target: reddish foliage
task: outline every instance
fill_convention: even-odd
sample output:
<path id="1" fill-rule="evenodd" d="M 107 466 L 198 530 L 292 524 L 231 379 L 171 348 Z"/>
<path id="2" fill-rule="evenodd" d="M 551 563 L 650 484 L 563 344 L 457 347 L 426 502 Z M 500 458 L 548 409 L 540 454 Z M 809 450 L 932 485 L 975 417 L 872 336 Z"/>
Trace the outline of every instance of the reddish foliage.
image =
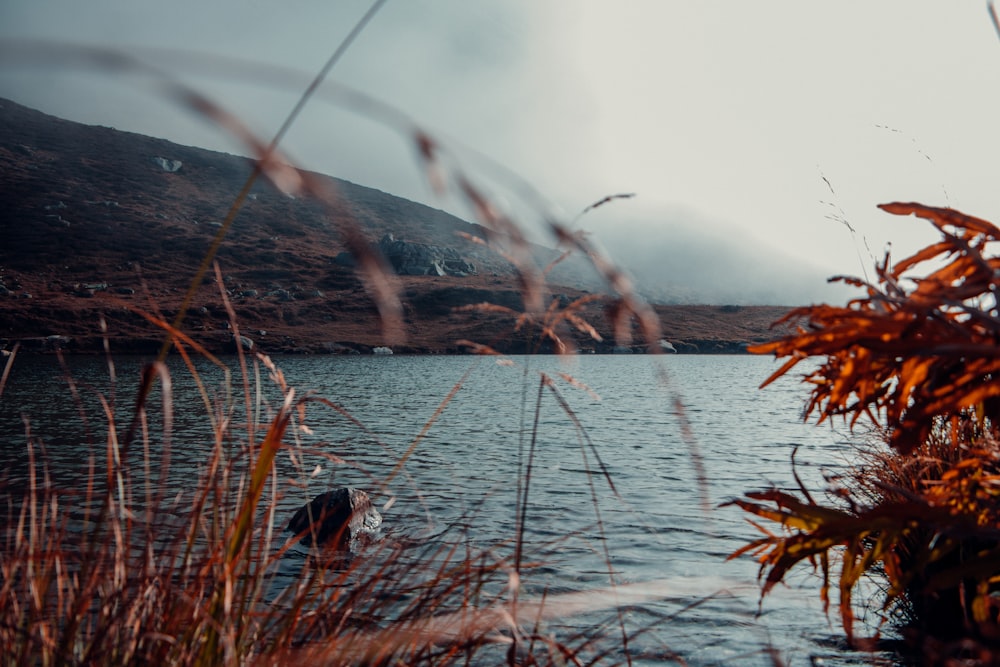
<path id="1" fill-rule="evenodd" d="M 865 290 L 866 295 L 843 306 L 815 305 L 788 312 L 782 322 L 801 322 L 795 334 L 751 348 L 754 353 L 770 353 L 788 360 L 764 384 L 770 383 L 807 358 L 819 357 L 819 365 L 803 378 L 812 387 L 805 414 L 819 413 L 819 422 L 840 415 L 852 425 L 865 416 L 892 449 L 866 452 L 867 462 L 848 474 L 854 487 L 835 489 L 841 507 L 818 504 L 799 483 L 804 500 L 783 491 L 752 492 L 732 503 L 756 516 L 782 525 L 781 535 L 757 526 L 765 535 L 733 554 L 751 553 L 759 559 L 764 595 L 796 564 L 806 561 L 822 569 L 821 597 L 827 604 L 833 562 L 840 561 L 839 610 L 849 640 L 854 641 L 852 595 L 861 577 L 876 571 L 885 577 L 884 609 L 901 602 L 910 609 L 910 623 L 945 637 L 988 643 L 1000 637 L 1000 611 L 994 598 L 1000 565 L 1000 443 L 997 426 L 1000 409 L 1000 322 L 996 295 L 1000 258 L 987 254 L 990 244 L 1000 239 L 1000 228 L 954 210 L 897 202 L 880 208 L 896 215 L 914 214 L 933 223 L 943 238 L 893 266 L 887 256 L 877 268 L 876 282 L 840 278 Z M 920 650 L 930 650 L 924 638 Z"/>
<path id="2" fill-rule="evenodd" d="M 890 432 L 890 445 L 901 453 L 908 453 L 926 439 L 937 417 L 954 416 L 974 407 L 980 419 L 994 423 L 1000 407 L 1000 348 L 997 344 L 1000 333 L 996 294 L 996 273 L 1000 268 L 1000 258 L 984 256 L 987 244 L 1000 239 L 1000 230 L 989 222 L 949 209 L 893 202 L 880 208 L 897 215 L 915 214 L 933 223 L 944 238 L 891 267 L 888 255 L 877 268 L 877 284 L 841 278 L 866 289 L 868 296 L 849 302 L 846 306 L 814 305 L 791 311 L 782 321 L 805 320 L 797 332 L 779 340 L 750 348 L 753 353 L 789 357 L 789 361 L 765 382 L 765 386 L 809 356 L 825 357 L 824 363 L 805 377 L 814 386 L 805 413 L 819 412 L 819 421 L 840 414 L 853 424 L 863 415 L 879 426 L 883 417 Z M 930 265 L 927 275 L 909 275 L 916 267 Z"/>

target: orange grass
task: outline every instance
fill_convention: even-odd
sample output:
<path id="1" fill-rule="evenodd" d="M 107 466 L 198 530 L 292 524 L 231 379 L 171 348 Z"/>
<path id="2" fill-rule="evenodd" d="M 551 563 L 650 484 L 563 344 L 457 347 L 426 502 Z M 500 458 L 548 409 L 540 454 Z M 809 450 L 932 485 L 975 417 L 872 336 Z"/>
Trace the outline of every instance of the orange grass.
<path id="1" fill-rule="evenodd" d="M 170 374 L 157 362 L 145 374 L 162 387 L 163 403 L 159 412 L 142 402 L 136 406 L 142 425 L 133 444 L 144 451 L 138 460 L 122 452 L 120 432 L 125 431 L 111 403 L 105 400 L 108 429 L 105 455 L 93 457 L 85 488 L 61 489 L 49 475 L 43 444 L 26 432 L 29 459 L 27 489 L 0 488 L 7 512 L 0 538 L 0 652 L 4 664 L 296 664 L 306 658 L 328 664 L 559 664 L 627 661 L 627 633 L 619 641 L 619 652 L 605 653 L 594 650 L 603 633 L 580 634 L 571 645 L 539 629 L 545 619 L 637 603 L 670 594 L 658 583 L 534 599 L 519 595 L 521 580 L 537 563 L 522 537 L 473 550 L 461 534 L 441 535 L 421 545 L 389 538 L 358 546 L 354 555 L 313 548 L 295 577 L 275 578 L 293 542 L 281 529 L 288 518 L 277 509 L 287 493 L 306 501 L 310 472 L 299 467 L 291 479 L 278 474 L 274 464 L 277 453 L 302 462 L 310 452 L 290 434 L 305 427 L 299 406 L 329 404 L 313 396 L 299 396 L 269 359 L 259 355 L 250 361 L 252 376 L 266 371 L 279 394 L 267 423 L 241 427 L 236 404 L 224 396 L 213 400 L 212 443 L 189 489 L 168 490 L 170 437 L 154 438 L 155 427 L 170 430 L 173 399 Z M 544 377 L 539 390 L 556 391 Z M 521 508 L 528 506 L 526 478 Z M 247 435 L 261 433 L 256 443 Z"/>
<path id="2" fill-rule="evenodd" d="M 7 44 L 0 49 L 28 61 L 127 71 L 148 77 L 163 96 L 240 139 L 256 159 L 253 175 L 237 196 L 195 275 L 188 296 L 171 324 L 157 313 L 156 302 L 142 316 L 164 332 L 163 355 L 145 371 L 130 420 L 124 421 L 112 401 L 102 399 L 107 430 L 105 455 L 92 457 L 85 489 L 59 489 L 48 476 L 43 444 L 26 431 L 30 468 L 28 489 L 6 493 L 6 520 L 0 542 L 0 652 L 4 664 L 161 664 L 234 665 L 317 661 L 327 664 L 584 664 L 630 662 L 629 638 L 652 627 L 628 631 L 619 606 L 668 594 L 655 584 L 643 584 L 640 591 L 615 585 L 607 543 L 603 539 L 610 589 L 534 600 L 521 595 L 521 581 L 535 566 L 524 528 L 543 397 L 550 397 L 577 429 L 584 464 L 589 471 L 597 527 L 603 526 L 595 484 L 614 486 L 597 451 L 550 376 L 541 373 L 533 412 L 533 426 L 519 426 L 524 438 L 518 471 L 518 525 L 513 536 L 481 550 L 472 550 L 460 534 L 422 546 L 379 540 L 354 559 L 313 549 L 293 585 L 276 592 L 273 573 L 290 547 L 281 532 L 280 500 L 309 484 L 309 472 L 299 468 L 296 479 L 280 479 L 274 461 L 281 454 L 301 463 L 306 453 L 296 434 L 307 431 L 306 406 L 326 407 L 364 429 L 331 399 L 297 394 L 270 360 L 258 354 L 248 359 L 236 344 L 242 393 L 226 387 L 222 397 L 212 397 L 196 369 L 195 356 L 219 363 L 183 331 L 184 312 L 230 228 L 254 179 L 265 175 L 281 190 L 334 207 L 338 196 L 308 172 L 296 168 L 278 151 L 282 135 L 311 96 L 332 98 L 396 129 L 413 143 L 431 184 L 442 194 L 451 192 L 470 207 L 487 231 L 487 244 L 514 264 L 524 312 L 510 311 L 515 330 L 566 353 L 574 352 L 570 329 L 598 339 L 597 330 L 581 316 L 591 296 L 563 305 L 549 294 L 545 279 L 556 262 L 540 267 L 521 226 L 493 202 L 443 145 L 401 112 L 360 93 L 323 84 L 327 74 L 382 1 L 378 1 L 312 81 L 281 129 L 269 143 L 254 137 L 235 116 L 210 99 L 144 62 L 98 48 L 47 44 Z M 636 328 L 651 353 L 659 353 L 660 324 L 653 310 L 635 293 L 628 278 L 580 232 L 548 214 L 550 208 L 528 183 L 494 165 L 535 206 L 563 253 L 581 253 L 591 262 L 615 296 L 608 311 L 619 344 L 629 344 Z M 180 355 L 201 397 L 213 438 L 191 492 L 170 499 L 166 485 L 173 435 L 171 378 L 161 360 L 169 349 Z M 338 216 L 342 239 L 382 316 L 384 342 L 403 340 L 398 281 L 355 221 Z M 610 609 L 611 621 L 560 641 L 540 625 L 547 617 Z M 391 478 L 405 472 L 405 463 L 465 379 L 443 401 L 386 480 L 372 480 L 373 487 L 384 489 Z M 155 384 L 161 387 L 160 428 L 161 458 L 157 461 L 148 402 Z M 262 404 L 261 372 L 267 374 L 280 399 Z M 222 289 L 235 340 L 239 341 L 239 325 Z M 618 634 L 610 650 L 602 643 L 610 626 Z M 628 195 L 611 195 L 588 207 L 587 211 Z M 486 344 L 467 343 L 476 353 L 494 353 Z M 129 452 L 142 448 L 139 468 Z M 568 385 L 590 389 L 566 374 Z M 13 355 L 0 381 L 1 394 Z"/>
<path id="3" fill-rule="evenodd" d="M 817 415 L 819 423 L 839 417 L 853 427 L 862 419 L 876 429 L 858 467 L 836 481 L 829 504 L 816 501 L 800 482 L 799 495 L 774 489 L 749 493 L 733 502 L 755 516 L 781 526 L 776 533 L 758 524 L 763 536 L 732 555 L 753 554 L 760 562 L 764 596 L 798 563 L 808 562 L 821 571 L 820 595 L 827 606 L 830 588 L 837 589 L 840 620 L 849 640 L 869 646 L 854 635 L 854 594 L 863 578 L 875 574 L 882 578 L 881 599 L 868 602 L 884 611 L 901 610 L 921 650 L 942 664 L 972 641 L 980 658 L 1000 659 L 1000 607 L 996 596 L 1000 574 L 1000 313 L 997 297 L 1000 256 L 993 254 L 1000 230 L 989 222 L 949 209 L 897 202 L 880 207 L 896 215 L 917 214 L 940 230 L 941 240 L 892 265 L 888 256 L 876 267 L 877 281 L 843 279 L 865 291 L 845 306 L 816 305 L 792 310 L 784 320 L 801 322 L 796 333 L 750 351 L 788 359 L 764 384 L 766 385 L 807 359 L 819 360 L 802 380 L 811 388 L 804 416 Z"/>

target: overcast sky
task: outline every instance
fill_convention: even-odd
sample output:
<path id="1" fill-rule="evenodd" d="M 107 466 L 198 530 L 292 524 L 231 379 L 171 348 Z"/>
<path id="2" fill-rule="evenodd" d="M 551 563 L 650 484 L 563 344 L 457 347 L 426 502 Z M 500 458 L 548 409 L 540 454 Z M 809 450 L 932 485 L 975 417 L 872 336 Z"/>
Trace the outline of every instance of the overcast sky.
<path id="1" fill-rule="evenodd" d="M 717 300 L 790 303 L 825 298 L 824 278 L 839 273 L 859 275 L 890 241 L 897 258 L 934 238 L 926 223 L 882 214 L 875 205 L 897 199 L 950 207 L 1000 221 L 1000 45 L 984 1 L 968 0 L 690 2 L 677 0 L 389 0 L 330 76 L 403 112 L 458 151 L 463 164 L 530 224 L 530 215 L 470 150 L 490 156 L 533 185 L 570 219 L 591 202 L 616 192 L 635 192 L 637 197 L 598 209 L 578 221 L 646 279 L 711 286 Z M 33 38 L 122 49 L 171 72 L 246 120 L 263 138 L 270 138 L 294 103 L 296 94 L 371 4 L 368 0 L 87 0 L 3 0 L 0 4 L 0 40 Z M 244 152 L 217 130 L 155 91 L 142 77 L 76 68 L 65 60 L 38 66 L 8 51 L 0 64 L 0 95 L 59 116 L 233 152 Z M 458 212 L 462 211 L 431 193 L 404 135 L 331 93 L 312 104 L 288 138 L 286 149 L 303 166 Z M 277 75 L 263 63 L 299 73 Z"/>

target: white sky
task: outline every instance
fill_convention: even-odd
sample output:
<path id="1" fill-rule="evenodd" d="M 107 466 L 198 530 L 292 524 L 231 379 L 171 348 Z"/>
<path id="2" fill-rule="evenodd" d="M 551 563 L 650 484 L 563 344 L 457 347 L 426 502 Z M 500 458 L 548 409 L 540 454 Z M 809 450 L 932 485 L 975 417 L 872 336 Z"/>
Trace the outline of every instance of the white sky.
<path id="1" fill-rule="evenodd" d="M 1000 156 L 1000 44 L 984 1 L 872 0 L 723 2 L 714 0 L 389 0 L 331 75 L 409 114 L 434 135 L 489 155 L 534 185 L 570 218 L 594 200 L 615 192 L 636 192 L 637 198 L 603 207 L 579 221 L 638 272 L 658 265 L 665 281 L 695 283 L 720 290 L 718 300 L 775 302 L 827 298 L 822 279 L 837 273 L 857 275 L 872 264 L 865 243 L 878 258 L 889 241 L 897 258 L 934 238 L 926 223 L 882 214 L 875 205 L 896 199 L 950 207 L 1000 222 L 997 162 Z M 294 91 L 318 69 L 368 6 L 368 0 L 156 0 L 3 0 L 0 4 L 0 40 L 32 38 L 115 47 L 138 53 L 208 94 L 268 138 L 294 103 Z M 234 152 L 241 149 L 197 118 L 155 93 L 139 78 L 104 71 L 84 73 L 65 61 L 38 67 L 8 51 L 0 63 L 0 95 L 56 115 Z M 432 194 L 399 134 L 327 101 L 313 103 L 289 137 L 286 148 L 303 166 L 462 213 Z M 302 77 L 278 80 L 251 64 L 206 77 L 224 64 L 203 54 L 188 58 L 141 51 L 155 46 L 294 68 Z M 472 176 L 489 181 L 492 174 L 467 160 Z M 829 215 L 842 215 L 858 230 L 855 236 Z"/>

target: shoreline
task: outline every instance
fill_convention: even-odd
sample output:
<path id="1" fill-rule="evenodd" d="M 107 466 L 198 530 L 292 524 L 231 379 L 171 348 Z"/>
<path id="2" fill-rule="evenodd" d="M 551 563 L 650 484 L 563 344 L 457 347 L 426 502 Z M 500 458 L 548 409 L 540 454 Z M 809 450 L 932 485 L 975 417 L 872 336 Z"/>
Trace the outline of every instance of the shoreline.
<path id="1" fill-rule="evenodd" d="M 0 339 L 0 358 L 7 358 L 17 346 L 17 355 L 48 356 L 60 354 L 76 356 L 90 356 L 104 354 L 108 348 L 113 354 L 132 356 L 156 356 L 164 342 L 164 338 L 48 335 L 50 336 Z M 476 354 L 469 347 L 456 344 L 443 346 L 399 345 L 394 346 L 374 345 L 352 341 L 337 341 L 307 342 L 290 346 L 284 344 L 279 340 L 270 341 L 250 338 L 242 334 L 244 351 L 259 351 L 268 355 L 320 356 L 389 356 L 393 355 L 416 356 L 472 356 Z M 675 351 L 665 350 L 661 354 L 706 355 L 723 355 L 746 354 L 749 341 L 705 340 L 672 341 Z M 580 348 L 570 354 L 596 355 L 659 354 L 650 351 L 645 343 L 626 346 L 603 344 L 599 346 Z M 553 355 L 558 354 L 547 340 L 539 349 L 529 350 L 522 341 L 508 340 L 506 345 L 492 346 L 500 355 Z M 236 345 L 230 336 L 213 335 L 208 340 L 196 338 L 197 343 L 212 355 L 228 355 L 237 353 Z"/>

